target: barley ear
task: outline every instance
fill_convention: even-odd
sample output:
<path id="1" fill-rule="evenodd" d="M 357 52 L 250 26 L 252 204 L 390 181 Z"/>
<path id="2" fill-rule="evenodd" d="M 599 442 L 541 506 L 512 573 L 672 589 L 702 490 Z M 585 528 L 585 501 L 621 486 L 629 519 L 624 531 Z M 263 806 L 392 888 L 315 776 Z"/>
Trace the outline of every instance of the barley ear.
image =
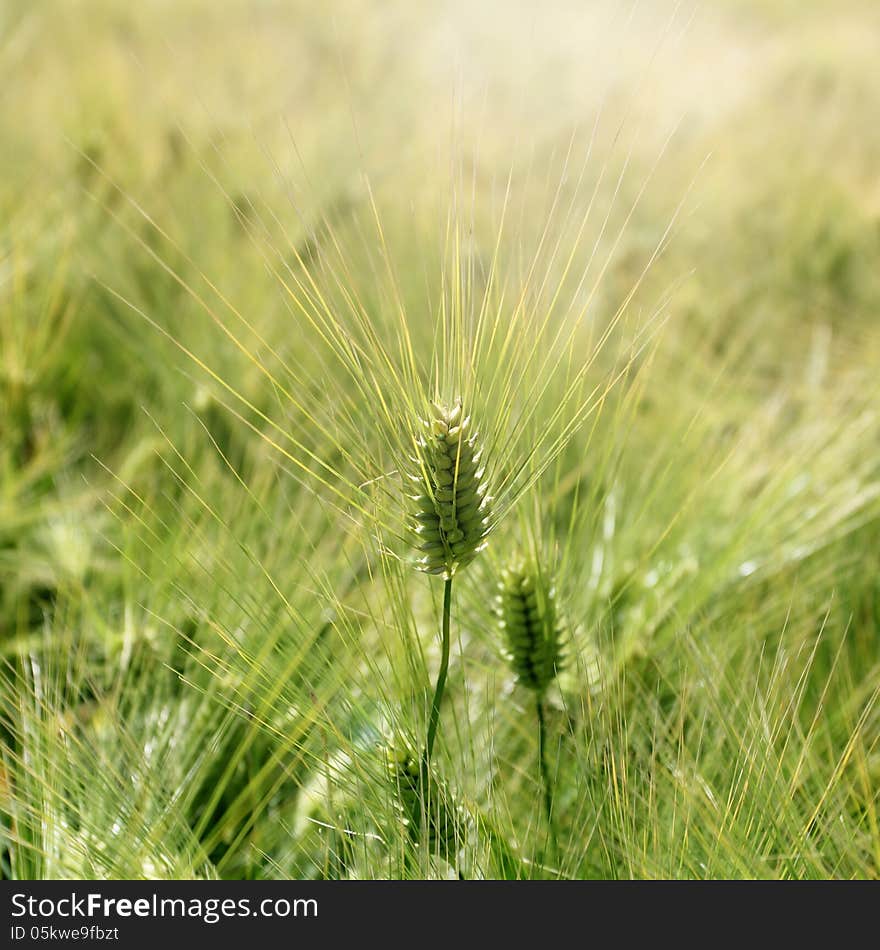
<path id="1" fill-rule="evenodd" d="M 562 649 L 563 626 L 559 614 L 556 592 L 547 575 L 533 562 L 519 559 L 503 571 L 496 606 L 500 626 L 506 641 L 509 659 L 519 682 L 533 692 L 538 738 L 538 758 L 548 832 L 553 852 L 559 851 L 555 819 L 553 775 L 546 758 L 547 736 L 544 697 L 546 690 L 563 666 Z M 543 847 L 539 855 L 538 865 L 543 863 Z"/>
<path id="2" fill-rule="evenodd" d="M 461 399 L 457 398 L 452 405 L 431 403 L 430 418 L 422 420 L 422 431 L 418 434 L 410 479 L 416 487 L 412 499 L 412 528 L 418 553 L 418 567 L 427 573 L 449 577 L 472 560 L 485 545 L 490 526 L 491 500 L 487 492 L 479 438 L 472 430 L 471 418 L 464 411 Z"/>
<path id="3" fill-rule="evenodd" d="M 520 560 L 507 567 L 502 573 L 496 605 L 496 612 L 506 645 L 508 658 L 519 682 L 541 696 L 563 666 L 562 645 L 563 627 L 559 613 L 556 591 L 544 573 L 535 564 Z"/>
<path id="4" fill-rule="evenodd" d="M 439 777 L 431 771 L 424 756 L 419 756 L 404 739 L 397 737 L 385 747 L 385 762 L 388 776 L 393 789 L 396 809 L 413 845 L 418 846 L 424 833 L 430 852 L 452 862 L 465 833 L 466 822 L 453 802 L 445 785 Z"/>

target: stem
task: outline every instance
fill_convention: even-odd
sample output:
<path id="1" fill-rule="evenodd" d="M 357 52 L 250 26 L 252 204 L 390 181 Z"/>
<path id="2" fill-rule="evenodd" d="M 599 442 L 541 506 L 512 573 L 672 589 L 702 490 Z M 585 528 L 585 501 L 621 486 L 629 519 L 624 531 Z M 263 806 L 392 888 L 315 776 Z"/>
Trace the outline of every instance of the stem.
<path id="1" fill-rule="evenodd" d="M 452 577 L 445 578 L 441 635 L 442 639 L 441 662 L 431 706 L 427 735 L 425 754 L 425 766 L 429 764 L 432 753 L 439 720 L 440 707 L 447 677 L 450 651 L 450 628 Z"/>
<path id="2" fill-rule="evenodd" d="M 555 853 L 557 846 L 557 842 L 553 817 L 553 789 L 551 775 L 545 758 L 546 736 L 546 725 L 545 721 L 543 699 L 541 694 L 536 694 L 536 711 L 538 723 L 538 753 L 543 789 L 544 804 L 551 844 Z"/>

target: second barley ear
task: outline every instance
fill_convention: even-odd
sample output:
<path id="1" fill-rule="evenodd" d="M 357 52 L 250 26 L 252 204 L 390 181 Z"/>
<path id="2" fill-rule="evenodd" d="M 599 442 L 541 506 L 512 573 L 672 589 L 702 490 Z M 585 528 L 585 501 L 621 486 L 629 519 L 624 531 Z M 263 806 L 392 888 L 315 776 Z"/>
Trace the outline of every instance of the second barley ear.
<path id="1" fill-rule="evenodd" d="M 549 576 L 532 561 L 522 559 L 512 563 L 502 573 L 496 607 L 499 623 L 506 645 L 508 658 L 519 682 L 533 693 L 538 745 L 538 759 L 548 833 L 553 852 L 559 851 L 554 802 L 554 776 L 547 760 L 547 728 L 545 712 L 545 691 L 563 667 L 562 645 L 563 629 L 555 588 Z M 544 851 L 542 846 L 536 865 L 543 865 Z"/>
<path id="2" fill-rule="evenodd" d="M 562 653 L 563 626 L 557 602 L 557 594 L 548 577 L 534 564 L 520 560 L 507 567 L 502 573 L 496 608 L 510 663 L 520 683 L 541 696 L 565 664 Z"/>

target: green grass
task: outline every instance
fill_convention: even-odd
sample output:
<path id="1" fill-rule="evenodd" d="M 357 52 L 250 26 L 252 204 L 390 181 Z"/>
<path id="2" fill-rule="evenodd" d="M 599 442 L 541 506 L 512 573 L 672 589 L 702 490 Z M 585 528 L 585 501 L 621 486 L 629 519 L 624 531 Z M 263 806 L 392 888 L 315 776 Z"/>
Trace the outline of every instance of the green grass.
<path id="1" fill-rule="evenodd" d="M 311 4 L 158 2 L 141 7 L 91 0 L 78 15 L 60 1 L 4 5 L 0 51 L 0 681 L 0 868 L 5 877 L 877 878 L 880 865 L 880 202 L 871 33 L 879 25 L 874 5 L 727 0 L 697 14 L 661 0 L 622 17 L 614 4 L 551 3 L 539 31 L 525 5 L 361 5 L 360 16 L 318 17 Z M 415 488 L 402 477 L 424 467 L 417 440 L 433 399 L 449 406 L 460 396 L 479 435 L 491 512 L 486 547 L 448 583 L 420 571 L 409 525 Z M 554 584 L 566 664 L 536 700 L 511 667 L 494 597 L 515 551 L 537 559 Z"/>

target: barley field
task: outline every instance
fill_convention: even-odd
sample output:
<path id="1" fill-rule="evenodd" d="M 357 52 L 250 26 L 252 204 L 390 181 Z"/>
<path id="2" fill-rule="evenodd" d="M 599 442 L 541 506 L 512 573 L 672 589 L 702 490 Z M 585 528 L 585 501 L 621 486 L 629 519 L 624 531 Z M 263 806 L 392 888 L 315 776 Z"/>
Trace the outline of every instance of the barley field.
<path id="1" fill-rule="evenodd" d="M 880 35 L 880 7 L 871 0 L 575 0 L 458 2 L 254 0 L 2 0 L 0 18 L 0 865 L 3 878 L 469 878 L 876 878 L 880 873 Z"/>

